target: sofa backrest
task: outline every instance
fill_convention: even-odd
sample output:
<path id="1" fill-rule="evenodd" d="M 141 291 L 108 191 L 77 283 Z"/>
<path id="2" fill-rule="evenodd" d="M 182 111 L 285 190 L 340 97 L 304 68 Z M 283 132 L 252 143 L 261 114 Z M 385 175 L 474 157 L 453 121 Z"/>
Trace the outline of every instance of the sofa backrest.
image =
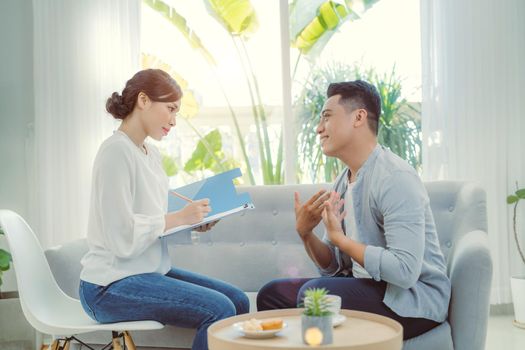
<path id="1" fill-rule="evenodd" d="M 262 285 L 275 278 L 290 277 L 312 277 L 318 275 L 317 269 L 307 255 L 295 230 L 294 207 L 293 192 L 299 191 L 302 203 L 322 188 L 329 188 L 329 185 L 285 185 L 240 187 L 237 191 L 248 191 L 257 209 L 226 218 L 215 227 L 211 232 L 200 234 L 198 241 L 192 241 L 190 233 L 180 233 L 170 237 L 170 253 L 174 266 L 205 274 L 234 284 L 248 292 L 258 291 Z M 457 239 L 467 232 L 476 229 L 486 231 L 485 194 L 480 188 L 469 183 L 446 181 L 424 183 L 428 190 L 442 250 L 447 258 Z M 78 285 L 81 266 L 79 261 L 88 249 L 84 240 L 77 240 L 46 251 L 46 255 L 59 285 L 68 295 L 78 298 Z M 319 236 L 323 235 L 321 224 L 313 231 Z"/>
<path id="2" fill-rule="evenodd" d="M 298 190 L 302 203 L 319 190 L 330 187 L 327 185 L 279 185 L 275 186 L 257 186 L 239 187 L 238 192 L 249 192 L 257 209 L 244 212 L 243 214 L 229 217 L 218 223 L 211 232 L 199 235 L 199 242 L 191 242 L 189 234 L 175 236 L 171 239 L 170 252 L 175 266 L 188 269 L 230 282 L 249 292 L 256 292 L 267 282 L 275 278 L 290 277 L 313 277 L 318 275 L 317 269 L 304 250 L 302 242 L 295 231 L 294 192 Z M 323 235 L 322 224 L 313 231 L 319 236 Z"/>
<path id="3" fill-rule="evenodd" d="M 478 185 L 469 182 L 449 181 L 437 181 L 433 182 L 426 182 L 425 186 L 429 195 L 430 202 L 442 251 L 447 261 L 449 260 L 450 254 L 457 240 L 470 231 L 479 230 L 487 232 L 486 197 L 485 193 Z"/>

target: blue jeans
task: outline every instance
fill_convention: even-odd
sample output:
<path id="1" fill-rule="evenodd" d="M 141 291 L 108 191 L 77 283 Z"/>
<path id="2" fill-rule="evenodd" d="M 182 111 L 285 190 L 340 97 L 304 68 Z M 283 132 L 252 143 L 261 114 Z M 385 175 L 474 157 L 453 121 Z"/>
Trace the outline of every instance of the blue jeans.
<path id="1" fill-rule="evenodd" d="M 193 328 L 197 330 L 192 346 L 192 350 L 207 350 L 207 328 L 216 321 L 232 316 L 249 312 L 249 300 L 243 291 L 224 282 L 184 270 L 174 268 L 165 275 L 154 273 L 147 273 L 130 276 L 112 283 L 107 286 L 101 286 L 81 280 L 79 292 L 81 302 L 84 309 L 91 318 L 102 323 L 108 323 L 124 321 L 153 320 L 166 324 L 188 328 Z"/>
<path id="2" fill-rule="evenodd" d="M 309 288 L 325 288 L 332 294 L 341 296 L 342 300 L 342 308 L 346 309 L 369 312 L 385 316 L 393 319 L 399 322 L 403 327 L 403 338 L 406 340 L 422 334 L 439 325 L 439 323 L 428 319 L 422 318 L 402 317 L 393 312 L 383 301 L 386 288 L 386 282 L 363 278 L 343 277 L 322 277 L 318 278 L 289 278 L 273 280 L 262 287 L 257 296 L 257 307 L 258 311 L 288 308 L 294 308 L 303 302 L 304 294 L 305 290 Z"/>

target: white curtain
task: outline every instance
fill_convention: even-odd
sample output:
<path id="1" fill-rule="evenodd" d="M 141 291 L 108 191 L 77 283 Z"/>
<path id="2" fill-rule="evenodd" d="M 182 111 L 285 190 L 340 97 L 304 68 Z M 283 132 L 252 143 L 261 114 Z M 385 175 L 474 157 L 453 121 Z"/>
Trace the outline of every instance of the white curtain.
<path id="1" fill-rule="evenodd" d="M 44 248 L 82 237 L 86 235 L 90 192 L 92 164 L 99 145 L 115 129 L 115 123 L 105 111 L 105 101 L 113 91 L 121 91 L 126 81 L 139 69 L 140 51 L 140 0 L 33 0 L 34 28 L 34 74 L 35 116 L 33 150 L 30 183 L 28 187 L 32 204 L 31 217 L 32 224 Z"/>
<path id="2" fill-rule="evenodd" d="M 437 180 L 446 179 L 476 181 L 484 187 L 487 193 L 488 231 L 494 267 L 491 303 L 495 304 L 511 302 L 509 277 L 512 275 L 525 273 L 525 265 L 520 262 L 512 235 L 511 206 L 506 204 L 506 195 L 516 190 L 515 181 L 525 188 L 525 139 L 525 0 L 494 1 L 490 0 L 422 0 L 423 105 L 422 110 L 423 132 L 423 175 L 426 180 Z M 518 222 L 522 243 L 525 239 L 525 210 L 519 210 Z"/>

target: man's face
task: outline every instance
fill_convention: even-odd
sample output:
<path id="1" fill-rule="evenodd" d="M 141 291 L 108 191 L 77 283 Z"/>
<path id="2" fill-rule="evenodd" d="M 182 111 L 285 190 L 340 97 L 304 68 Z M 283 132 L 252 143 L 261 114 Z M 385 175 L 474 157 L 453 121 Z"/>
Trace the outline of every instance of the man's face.
<path id="1" fill-rule="evenodd" d="M 340 158 L 344 151 L 349 148 L 354 130 L 354 120 L 358 110 L 348 112 L 343 105 L 339 103 L 340 95 L 334 95 L 326 100 L 323 108 L 317 130 L 320 139 L 320 143 L 322 150 L 325 155 Z"/>

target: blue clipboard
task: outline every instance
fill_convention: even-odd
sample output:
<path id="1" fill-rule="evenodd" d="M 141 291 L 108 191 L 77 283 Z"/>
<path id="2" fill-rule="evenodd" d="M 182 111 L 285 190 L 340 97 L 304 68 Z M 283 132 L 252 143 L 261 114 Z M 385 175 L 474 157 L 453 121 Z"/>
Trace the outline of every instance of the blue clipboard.
<path id="1" fill-rule="evenodd" d="M 207 198 L 209 199 L 212 210 L 201 222 L 191 225 L 184 225 L 175 227 L 164 233 L 167 235 L 194 228 L 210 222 L 218 220 L 230 215 L 246 210 L 255 208 L 250 196 L 248 193 L 237 193 L 233 180 L 238 177 L 243 176 L 239 168 L 236 168 L 231 170 L 218 174 L 197 182 L 183 186 L 172 190 L 193 200 L 197 200 Z M 188 204 L 185 200 L 168 193 L 168 212 L 178 211 Z"/>

